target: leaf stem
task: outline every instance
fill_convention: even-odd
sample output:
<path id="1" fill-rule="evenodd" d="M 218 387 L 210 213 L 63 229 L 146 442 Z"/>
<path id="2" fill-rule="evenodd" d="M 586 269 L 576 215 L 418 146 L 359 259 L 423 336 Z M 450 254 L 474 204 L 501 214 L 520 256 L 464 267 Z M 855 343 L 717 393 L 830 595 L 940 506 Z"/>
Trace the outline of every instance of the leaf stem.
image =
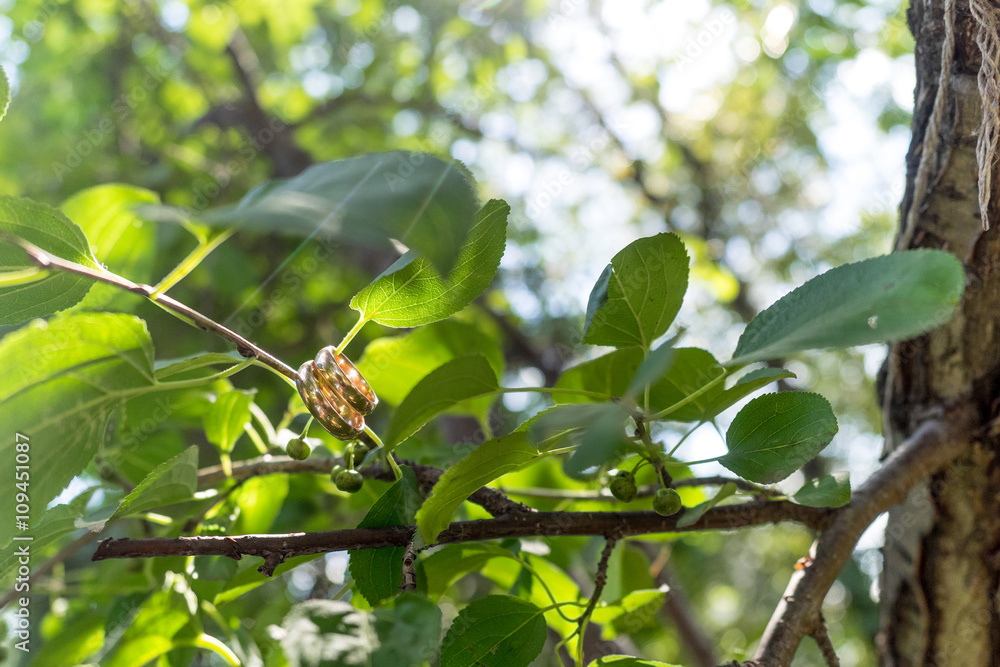
<path id="1" fill-rule="evenodd" d="M 209 239 L 199 239 L 199 245 L 166 276 L 155 286 L 154 291 L 150 298 L 155 299 L 179 282 L 198 266 L 207 256 L 226 240 L 233 235 L 235 229 L 227 229 Z"/>
<path id="2" fill-rule="evenodd" d="M 364 316 L 359 314 L 359 318 L 357 323 L 352 328 L 345 336 L 341 342 L 335 349 L 336 354 L 341 354 L 347 346 L 360 331 L 368 321 Z"/>
<path id="3" fill-rule="evenodd" d="M 724 372 L 715 378 L 684 398 L 670 406 L 648 417 L 649 420 L 659 420 L 668 415 L 676 411 L 702 395 L 717 385 L 725 380 L 729 373 Z"/>
<path id="4" fill-rule="evenodd" d="M 39 268 L 65 271 L 118 287 L 127 291 L 143 296 L 180 319 L 206 331 L 214 333 L 236 344 L 238 352 L 245 357 L 255 360 L 293 383 L 296 377 L 295 370 L 266 351 L 232 330 L 165 294 L 157 294 L 156 289 L 148 285 L 137 284 L 123 277 L 103 269 L 95 269 L 54 256 L 21 238 L 0 232 L 0 237 L 13 243 L 22 249 Z"/>
<path id="5" fill-rule="evenodd" d="M 704 420 L 699 422 L 692 428 L 684 434 L 681 438 L 675 445 L 667 454 L 668 457 L 672 457 L 677 450 L 690 435 L 692 434 L 706 422 Z"/>

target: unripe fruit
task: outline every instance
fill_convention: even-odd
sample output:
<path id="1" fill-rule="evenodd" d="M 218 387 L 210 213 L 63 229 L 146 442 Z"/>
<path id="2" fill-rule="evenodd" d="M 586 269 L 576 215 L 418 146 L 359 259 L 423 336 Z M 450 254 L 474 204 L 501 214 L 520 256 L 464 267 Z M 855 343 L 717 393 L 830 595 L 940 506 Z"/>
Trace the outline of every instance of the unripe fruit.
<path id="1" fill-rule="evenodd" d="M 338 465 L 334 465 L 331 471 L 330 475 L 331 481 L 335 482 L 337 475 L 345 470 L 344 466 Z"/>
<path id="2" fill-rule="evenodd" d="M 619 471 L 611 481 L 608 487 L 612 495 L 617 499 L 623 502 L 631 502 L 636 496 L 637 490 L 634 478 L 631 472 L 625 471 Z"/>
<path id="3" fill-rule="evenodd" d="M 682 507 L 682 502 L 680 496 L 676 490 L 672 488 L 661 488 L 656 493 L 653 499 L 653 508 L 656 513 L 662 516 L 670 516 L 679 512 Z"/>
<path id="4" fill-rule="evenodd" d="M 355 464 L 360 463 L 371 449 L 367 443 L 362 441 L 355 441 L 351 446 L 353 453 Z"/>
<path id="5" fill-rule="evenodd" d="M 300 438 L 291 438 L 286 445 L 286 453 L 290 458 L 298 460 L 304 460 L 310 455 L 311 449 L 310 445 Z"/>
<path id="6" fill-rule="evenodd" d="M 363 477 L 359 471 L 355 470 L 342 470 L 335 477 L 334 482 L 337 488 L 341 491 L 348 493 L 356 493 L 363 487 Z"/>

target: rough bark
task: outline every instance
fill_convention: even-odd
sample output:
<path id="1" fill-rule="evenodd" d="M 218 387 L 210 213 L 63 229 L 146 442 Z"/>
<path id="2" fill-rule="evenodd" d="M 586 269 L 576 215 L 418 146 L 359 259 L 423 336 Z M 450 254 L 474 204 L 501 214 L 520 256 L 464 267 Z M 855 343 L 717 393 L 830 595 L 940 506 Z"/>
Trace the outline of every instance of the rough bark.
<path id="1" fill-rule="evenodd" d="M 890 512 L 884 551 L 884 568 L 880 586 L 882 617 L 879 644 L 881 664 L 897 667 L 916 665 L 963 666 L 1000 664 L 1000 618 L 997 613 L 997 586 L 1000 574 L 997 549 L 1000 545 L 1000 475 L 996 463 L 996 438 L 990 426 L 996 415 L 1000 384 L 1000 350 L 997 333 L 1000 316 L 1000 253 L 995 200 L 990 205 L 993 230 L 983 232 L 977 198 L 976 135 L 982 113 L 976 78 L 981 63 L 975 25 L 966 0 L 913 0 L 907 19 L 916 40 L 917 79 L 912 141 L 907 159 L 907 186 L 901 210 L 897 249 L 927 247 L 948 250 L 965 263 L 966 294 L 953 320 L 922 338 L 892 346 L 887 360 L 882 395 L 887 452 L 917 429 L 923 421 L 949 411 L 961 411 L 982 432 L 966 453 L 910 493 L 907 501 Z M 948 47 L 946 9 L 950 8 L 954 47 L 944 59 L 942 46 Z M 941 78 L 942 62 L 949 65 Z"/>

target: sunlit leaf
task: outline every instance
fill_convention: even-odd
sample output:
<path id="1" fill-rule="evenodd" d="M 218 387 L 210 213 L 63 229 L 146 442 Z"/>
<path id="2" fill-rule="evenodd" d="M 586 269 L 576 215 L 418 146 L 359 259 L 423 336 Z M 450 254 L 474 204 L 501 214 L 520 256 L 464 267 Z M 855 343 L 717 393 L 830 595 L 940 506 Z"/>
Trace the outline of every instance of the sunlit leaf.
<path id="1" fill-rule="evenodd" d="M 15 432 L 30 438 L 32 525 L 43 515 L 46 504 L 89 464 L 104 440 L 105 429 L 112 411 L 129 398 L 154 388 L 151 342 L 144 322 L 131 316 L 107 314 L 80 314 L 32 324 L 10 334 L 0 342 L 0 420 L 12 435 L 0 440 L 0 460 L 14 461 Z M 0 500 L 13 508 L 15 486 L 11 484 L 0 485 Z M 0 546 L 9 543 L 15 523 L 9 520 L 0 527 Z"/>
<path id="2" fill-rule="evenodd" d="M 145 477 L 122 501 L 108 521 L 113 521 L 122 517 L 136 514 L 150 509 L 191 499 L 197 487 L 198 451 L 197 446 L 191 446 L 180 454 L 164 462 Z"/>
<path id="3" fill-rule="evenodd" d="M 428 596 L 435 600 L 441 597 L 458 579 L 467 574 L 478 571 L 489 561 L 495 558 L 516 558 L 512 552 L 494 544 L 482 542 L 447 544 L 421 560 L 418 581 L 423 581 Z"/>
<path id="4" fill-rule="evenodd" d="M 782 480 L 800 468 L 826 447 L 838 430 L 837 421 L 827 400 L 818 394 L 802 392 L 782 392 L 764 395 L 754 399 L 741 409 L 730 426 L 726 436 L 728 453 L 718 460 L 721 464 L 741 477 L 757 483 L 768 484 Z"/>
<path id="5" fill-rule="evenodd" d="M 2 120 L 6 113 L 11 100 L 11 91 L 9 82 L 6 74 L 2 67 L 0 67 L 0 120 Z"/>
<path id="6" fill-rule="evenodd" d="M 391 449 L 413 434 L 434 417 L 462 401 L 496 392 L 498 388 L 496 375 L 486 358 L 479 354 L 461 357 L 448 362 L 425 377 L 413 388 L 393 414 L 384 437 L 385 445 Z"/>
<path id="7" fill-rule="evenodd" d="M 418 328 L 403 336 L 378 338 L 367 346 L 357 366 L 381 401 L 390 405 L 398 405 L 420 380 L 437 368 L 458 357 L 475 354 L 485 356 L 498 378 L 503 371 L 503 355 L 498 343 L 472 324 L 451 320 L 446 320 Z"/>
<path id="8" fill-rule="evenodd" d="M 239 390 L 229 390 L 218 395 L 203 420 L 206 439 L 215 446 L 221 452 L 226 453 L 230 452 L 238 439 L 243 433 L 251 417 L 250 407 L 253 401 L 253 393 Z"/>
<path id="9" fill-rule="evenodd" d="M 524 433 L 516 432 L 510 435 L 484 442 L 456 464 L 445 471 L 433 488 L 431 495 L 416 514 L 417 526 L 424 541 L 430 543 L 435 541 L 439 533 L 447 528 L 455 511 L 472 493 L 507 473 L 517 469 L 536 458 L 539 452 Z"/>
<path id="10" fill-rule="evenodd" d="M 594 287 L 589 299 L 583 343 L 621 347 L 637 346 L 648 350 L 656 338 L 666 332 L 680 308 L 688 283 L 688 255 L 680 238 L 673 234 L 665 233 L 635 241 L 614 256 Z"/>
<path id="11" fill-rule="evenodd" d="M 153 264 L 156 258 L 156 226 L 143 220 L 133 211 L 134 206 L 159 203 L 159 196 L 152 191 L 123 184 L 104 184 L 81 191 L 64 201 L 61 207 L 62 212 L 79 226 L 89 241 L 95 258 L 108 269 L 137 283 L 146 283 L 152 279 Z M 90 309 L 106 306 L 110 302 L 119 309 L 141 303 L 140 299 L 111 285 L 95 284 L 79 307 Z"/>
<path id="12" fill-rule="evenodd" d="M 97 269 L 97 262 L 92 254 L 88 240 L 80 228 L 59 211 L 28 199 L 0 195 L 0 234 L 6 234 L 25 240 L 55 256 Z M 44 317 L 73 306 L 84 298 L 94 282 L 88 278 L 61 271 L 51 271 L 47 276 L 19 285 L 0 286 L 0 324 L 17 324 L 36 317 Z M 36 266 L 22 250 L 0 236 L 0 278 L 5 272 L 20 271 Z"/>
<path id="13" fill-rule="evenodd" d="M 358 293 L 351 301 L 351 307 L 360 312 L 363 319 L 394 327 L 412 327 L 444 319 L 468 305 L 488 287 L 498 267 L 505 248 L 508 205 L 501 200 L 491 200 L 476 214 L 475 223 L 461 248 L 454 266 L 444 279 L 432 263 L 412 250 L 406 253 L 373 282 Z"/>
<path id="14" fill-rule="evenodd" d="M 715 506 L 723 500 L 731 496 L 736 493 L 737 489 L 736 483 L 728 482 L 721 487 L 712 498 L 701 503 L 693 507 L 685 509 L 683 513 L 677 521 L 677 527 L 680 528 L 686 527 L 694 524 L 702 517 L 707 510 Z"/>
<path id="15" fill-rule="evenodd" d="M 657 661 L 642 659 L 625 655 L 609 655 L 598 658 L 589 664 L 588 667 L 680 667 L 680 666 Z"/>
<path id="16" fill-rule="evenodd" d="M 942 324 L 949 320 L 962 295 L 965 279 L 962 263 L 948 252 L 922 249 L 896 253 L 834 268 L 796 288 L 753 319 L 742 334 L 730 364 L 735 365 L 787 356 L 803 350 L 832 347 L 845 347 L 910 338 Z"/>

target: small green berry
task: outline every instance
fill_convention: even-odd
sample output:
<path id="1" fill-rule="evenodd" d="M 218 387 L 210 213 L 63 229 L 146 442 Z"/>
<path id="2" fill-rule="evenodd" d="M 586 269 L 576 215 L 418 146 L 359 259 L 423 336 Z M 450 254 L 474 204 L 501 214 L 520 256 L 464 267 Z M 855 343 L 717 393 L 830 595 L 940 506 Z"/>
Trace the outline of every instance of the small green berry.
<path id="1" fill-rule="evenodd" d="M 363 477 L 359 471 L 355 470 L 341 470 L 333 481 L 339 490 L 348 493 L 356 493 L 363 487 Z"/>
<path id="2" fill-rule="evenodd" d="M 352 443 L 350 446 L 352 448 L 355 464 L 359 464 L 369 452 L 371 448 L 366 442 L 358 440 Z"/>
<path id="3" fill-rule="evenodd" d="M 634 478 L 631 472 L 625 471 L 619 471 L 609 484 L 608 488 L 613 496 L 617 499 L 623 502 L 631 502 L 636 496 L 637 490 Z"/>
<path id="4" fill-rule="evenodd" d="M 330 476 L 331 480 L 335 482 L 337 475 L 345 470 L 344 466 L 338 465 L 334 465 L 331 471 Z"/>
<path id="5" fill-rule="evenodd" d="M 656 493 L 653 499 L 653 508 L 656 513 L 662 516 L 670 516 L 679 512 L 682 507 L 682 502 L 679 494 L 674 488 L 661 488 Z"/>
<path id="6" fill-rule="evenodd" d="M 298 460 L 304 460 L 310 455 L 311 449 L 310 445 L 302 439 L 298 438 L 291 438 L 286 445 L 286 453 L 290 458 Z"/>

